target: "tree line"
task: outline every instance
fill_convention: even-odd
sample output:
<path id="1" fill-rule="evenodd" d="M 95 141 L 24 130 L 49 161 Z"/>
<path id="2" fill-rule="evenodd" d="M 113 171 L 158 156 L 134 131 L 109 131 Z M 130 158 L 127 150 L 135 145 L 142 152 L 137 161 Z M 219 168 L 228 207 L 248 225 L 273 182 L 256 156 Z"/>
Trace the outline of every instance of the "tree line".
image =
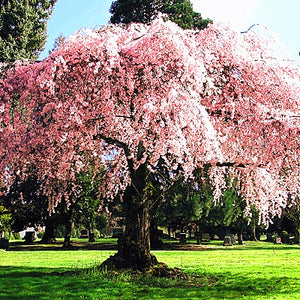
<path id="1" fill-rule="evenodd" d="M 175 232 L 187 232 L 190 236 L 194 236 L 199 244 L 202 242 L 202 234 L 210 232 L 212 237 L 216 234 L 222 239 L 227 230 L 238 235 L 238 241 L 241 245 L 246 234 L 247 238 L 253 240 L 257 239 L 256 231 L 280 234 L 285 231 L 295 235 L 294 243 L 299 243 L 299 207 L 285 208 L 282 218 L 275 218 L 274 222 L 269 229 L 258 225 L 258 213 L 253 206 L 252 218 L 247 217 L 243 214 L 246 206 L 244 199 L 239 195 L 237 186 L 232 186 L 227 188 L 220 202 L 215 202 L 212 195 L 213 187 L 208 182 L 204 183 L 200 179 L 204 171 L 197 173 L 198 180 L 189 183 L 181 184 L 169 195 L 161 205 L 151 225 L 151 247 L 155 249 L 161 248 L 163 243 L 157 227 L 165 228 L 168 232 L 169 237 L 175 237 Z M 43 243 L 54 243 L 57 237 L 64 237 L 63 247 L 70 247 L 72 233 L 77 228 L 76 236 L 80 236 L 80 229 L 87 229 L 90 243 L 95 241 L 95 232 L 101 233 L 102 236 L 111 236 L 112 231 L 106 228 L 122 227 L 124 223 L 123 216 L 117 200 L 112 204 L 104 201 L 100 202 L 97 194 L 101 184 L 101 172 L 99 172 L 99 178 L 91 180 L 91 174 L 78 174 L 77 179 L 80 190 L 69 207 L 63 202 L 58 205 L 54 213 L 49 214 L 47 197 L 42 194 L 41 187 L 36 177 L 30 177 L 24 181 L 18 178 L 11 188 L 9 193 L 4 196 L 0 197 L 0 233 L 19 232 L 28 227 L 45 227 L 41 241 Z"/>

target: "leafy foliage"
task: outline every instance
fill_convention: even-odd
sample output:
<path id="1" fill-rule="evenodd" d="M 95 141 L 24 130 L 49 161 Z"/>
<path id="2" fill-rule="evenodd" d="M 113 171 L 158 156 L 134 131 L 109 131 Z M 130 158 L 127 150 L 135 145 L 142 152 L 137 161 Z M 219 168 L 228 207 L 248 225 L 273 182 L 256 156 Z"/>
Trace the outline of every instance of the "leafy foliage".
<path id="1" fill-rule="evenodd" d="M 113 23 L 124 23 L 126 24 L 132 22 L 145 23 L 149 23 L 156 17 L 158 12 L 157 9 L 156 1 L 142 0 L 119 0 L 113 1 L 110 8 L 110 12 L 112 16 L 110 20 Z"/>
<path id="2" fill-rule="evenodd" d="M 101 203 L 99 200 L 99 191 L 101 187 L 102 179 L 104 170 L 95 172 L 94 167 L 91 165 L 89 170 L 86 172 L 81 172 L 76 175 L 76 181 L 78 185 L 78 195 L 74 201 L 74 219 L 77 224 L 81 224 L 92 233 L 96 229 L 100 231 L 104 229 L 106 224 L 106 220 L 105 216 L 101 212 Z"/>
<path id="3" fill-rule="evenodd" d="M 2 232 L 5 231 L 11 231 L 11 219 L 12 219 L 10 211 L 4 207 L 4 206 L 0 204 L 0 239 L 2 236 Z"/>
<path id="4" fill-rule="evenodd" d="M 32 226 L 43 225 L 43 220 L 48 214 L 47 207 L 48 209 L 48 204 L 47 197 L 41 194 L 40 185 L 36 177 L 37 176 L 30 176 L 24 180 L 19 177 L 15 178 L 15 180 L 8 193 L 2 196 L 1 200 L 4 206 L 11 211 L 11 229 L 16 232 L 22 231 L 27 227 Z"/>
<path id="5" fill-rule="evenodd" d="M 33 60 L 37 59 L 39 54 L 43 49 L 46 39 L 46 23 L 53 10 L 53 7 L 57 0 L 26 0 L 22 1 L 16 0 L 0 0 L 0 62 L 5 62 L 14 61 L 20 59 L 26 59 Z"/>
<path id="6" fill-rule="evenodd" d="M 156 18 L 160 12 L 168 16 L 170 20 L 176 23 L 181 27 L 185 29 L 190 29 L 194 28 L 203 29 L 212 21 L 209 19 L 202 19 L 201 14 L 193 11 L 192 3 L 188 0 L 117 0 L 112 3 L 110 10 L 112 16 L 110 20 L 113 23 L 123 23 L 127 24 L 133 22 L 148 24 Z"/>
<path id="7" fill-rule="evenodd" d="M 294 198 L 289 197 L 288 201 L 288 205 L 286 206 L 284 210 L 283 215 L 293 222 L 295 234 L 295 242 L 299 244 L 300 244 L 300 200 L 299 196 L 298 196 L 293 199 Z"/>
<path id="8" fill-rule="evenodd" d="M 202 230 L 209 225 L 217 225 L 220 221 L 218 212 L 219 206 L 217 206 L 213 196 L 213 187 L 211 183 L 207 172 L 208 168 L 207 167 L 202 170 L 196 170 L 194 179 L 180 185 L 175 189 L 173 193 L 169 194 L 159 209 L 159 217 L 160 225 L 167 226 L 174 231 L 179 229 L 183 232 L 186 232 L 191 229 L 198 231 Z"/>
<path id="9" fill-rule="evenodd" d="M 192 4 L 189 0 L 168 0 L 166 1 L 162 1 L 163 3 L 161 10 L 162 13 L 167 14 L 171 21 L 175 22 L 181 27 L 185 29 L 190 29 L 195 28 L 202 29 L 206 28 L 208 24 L 213 21 L 209 19 L 202 19 L 201 14 L 196 12 L 194 12 Z"/>

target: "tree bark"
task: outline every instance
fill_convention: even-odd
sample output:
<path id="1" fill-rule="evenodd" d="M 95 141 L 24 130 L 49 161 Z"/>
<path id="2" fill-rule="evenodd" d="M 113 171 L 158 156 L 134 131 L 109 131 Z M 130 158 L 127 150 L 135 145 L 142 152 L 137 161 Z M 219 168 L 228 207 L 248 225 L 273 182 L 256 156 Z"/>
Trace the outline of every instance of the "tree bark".
<path id="1" fill-rule="evenodd" d="M 45 220 L 45 232 L 43 236 L 43 237 L 40 242 L 43 243 L 48 244 L 52 243 L 56 241 L 55 234 L 55 223 L 53 218 L 49 217 L 49 218 Z"/>
<path id="2" fill-rule="evenodd" d="M 251 228 L 251 240 L 253 241 L 257 241 L 256 232 L 256 227 L 254 223 L 253 228 Z"/>
<path id="3" fill-rule="evenodd" d="M 64 239 L 63 248 L 70 248 L 71 244 L 71 237 L 72 227 L 73 223 L 71 219 L 68 219 L 65 224 L 65 234 Z"/>
<path id="4" fill-rule="evenodd" d="M 127 200 L 125 204 L 125 231 L 123 237 L 118 239 L 118 251 L 116 255 L 110 258 L 111 261 L 116 268 L 130 268 L 140 270 L 150 268 L 158 262 L 155 257 L 150 252 L 150 226 L 151 218 L 149 212 L 149 202 L 132 198 Z"/>
<path id="5" fill-rule="evenodd" d="M 300 224 L 297 222 L 295 225 L 295 244 L 300 244 Z"/>
<path id="6" fill-rule="evenodd" d="M 150 245 L 151 249 L 153 249 L 158 250 L 163 248 L 163 242 L 160 235 L 159 234 L 158 226 L 157 223 L 157 219 L 155 218 L 154 217 L 150 223 Z"/>
<path id="7" fill-rule="evenodd" d="M 239 245 L 243 245 L 243 230 L 241 229 L 240 231 L 239 229 L 237 233 L 238 237 L 238 243 Z"/>
<path id="8" fill-rule="evenodd" d="M 95 235 L 93 230 L 89 230 L 89 237 L 88 242 L 95 242 Z"/>
<path id="9" fill-rule="evenodd" d="M 104 265 L 119 268 L 129 268 L 137 270 L 143 270 L 148 269 L 158 263 L 156 257 L 150 253 L 150 226 L 152 218 L 155 214 L 158 206 L 151 197 L 148 197 L 147 190 L 147 169 L 145 165 L 143 165 L 138 168 L 135 175 L 132 179 L 132 184 L 128 186 L 123 196 L 123 206 L 125 217 L 125 231 L 123 237 L 118 239 L 118 252 L 103 263 Z"/>
<path id="10" fill-rule="evenodd" d="M 198 226 L 198 230 L 196 231 L 197 235 L 196 236 L 197 244 L 200 245 L 202 241 L 202 235 L 203 231 L 202 227 L 202 223 L 203 222 L 199 221 L 195 224 L 197 224 L 196 226 L 196 230 Z"/>
<path id="11" fill-rule="evenodd" d="M 64 239 L 63 248 L 70 248 L 71 246 L 71 236 L 73 225 L 72 217 L 73 215 L 73 205 L 69 205 L 71 206 L 67 209 L 65 218 L 65 232 Z"/>

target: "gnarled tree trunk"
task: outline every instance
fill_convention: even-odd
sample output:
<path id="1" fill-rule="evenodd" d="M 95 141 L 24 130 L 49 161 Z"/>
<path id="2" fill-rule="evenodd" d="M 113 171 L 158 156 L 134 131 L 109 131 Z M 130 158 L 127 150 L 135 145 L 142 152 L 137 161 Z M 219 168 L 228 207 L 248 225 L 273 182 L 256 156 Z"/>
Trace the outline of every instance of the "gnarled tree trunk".
<path id="1" fill-rule="evenodd" d="M 149 206 L 150 202 L 146 199 L 143 201 L 137 194 L 132 186 L 127 189 L 125 194 L 126 202 L 124 203 L 125 221 L 125 231 L 123 237 L 118 239 L 118 252 L 105 263 L 111 263 L 118 268 L 129 268 L 143 270 L 151 267 L 157 263 L 156 258 L 150 252 L 150 227 L 151 217 L 149 212 L 150 208 Z"/>
<path id="2" fill-rule="evenodd" d="M 157 259 L 150 252 L 150 224 L 158 206 L 154 205 L 154 200 L 150 197 L 148 197 L 147 188 L 147 170 L 146 165 L 142 165 L 136 171 L 135 175 L 132 179 L 132 184 L 128 186 L 123 196 L 123 206 L 125 217 L 125 231 L 123 237 L 118 239 L 118 252 L 107 260 L 103 265 L 112 265 L 118 268 L 128 268 L 140 270 L 148 269 L 157 264 Z"/>

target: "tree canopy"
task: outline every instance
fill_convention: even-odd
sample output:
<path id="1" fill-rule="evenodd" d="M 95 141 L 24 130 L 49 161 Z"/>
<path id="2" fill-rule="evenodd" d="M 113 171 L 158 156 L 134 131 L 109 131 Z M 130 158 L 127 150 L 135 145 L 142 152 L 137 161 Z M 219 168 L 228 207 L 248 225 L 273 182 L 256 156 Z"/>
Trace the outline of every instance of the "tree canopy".
<path id="1" fill-rule="evenodd" d="M 45 44 L 47 35 L 46 32 L 47 21 L 52 12 L 54 5 L 57 0 L 26 0 L 22 1 L 16 0 L 0 0 L 0 62 L 5 62 L 14 61 L 18 59 L 26 59 L 33 60 L 37 59 Z"/>
<path id="2" fill-rule="evenodd" d="M 123 23 L 127 24 L 133 22 L 148 24 L 156 18 L 160 12 L 168 16 L 170 20 L 176 23 L 184 29 L 190 29 L 194 28 L 203 29 L 212 21 L 209 19 L 202 19 L 201 14 L 194 11 L 190 0 L 117 0 L 112 3 L 110 10 L 112 16 L 110 20 L 113 23 Z"/>
<path id="3" fill-rule="evenodd" d="M 101 187 L 108 197 L 122 196 L 126 230 L 114 260 L 115 265 L 142 269 L 156 263 L 150 252 L 149 227 L 154 208 L 165 196 L 186 179 L 193 176 L 195 170 L 208 167 L 208 174 L 214 190 L 215 202 L 219 199 L 227 186 L 226 177 L 238 178 L 239 192 L 246 200 L 246 213 L 250 212 L 251 204 L 260 212 L 261 221 L 268 221 L 273 215 L 280 214 L 288 198 L 299 193 L 299 115 L 300 71 L 292 62 L 275 59 L 274 50 L 254 33 L 239 34 L 226 27 L 209 25 L 207 29 L 201 31 L 183 30 L 174 23 L 158 19 L 151 24 L 110 25 L 83 35 L 73 36 L 41 63 L 27 64 L 16 63 L 13 69 L 2 74 L 0 81 L 0 144 L 1 184 L 5 188 L 16 174 L 24 177 L 34 166 L 52 210 L 62 200 L 71 202 L 71 196 L 77 193 L 76 174 L 90 170 L 91 163 L 98 171 L 101 167 L 106 170 Z"/>

